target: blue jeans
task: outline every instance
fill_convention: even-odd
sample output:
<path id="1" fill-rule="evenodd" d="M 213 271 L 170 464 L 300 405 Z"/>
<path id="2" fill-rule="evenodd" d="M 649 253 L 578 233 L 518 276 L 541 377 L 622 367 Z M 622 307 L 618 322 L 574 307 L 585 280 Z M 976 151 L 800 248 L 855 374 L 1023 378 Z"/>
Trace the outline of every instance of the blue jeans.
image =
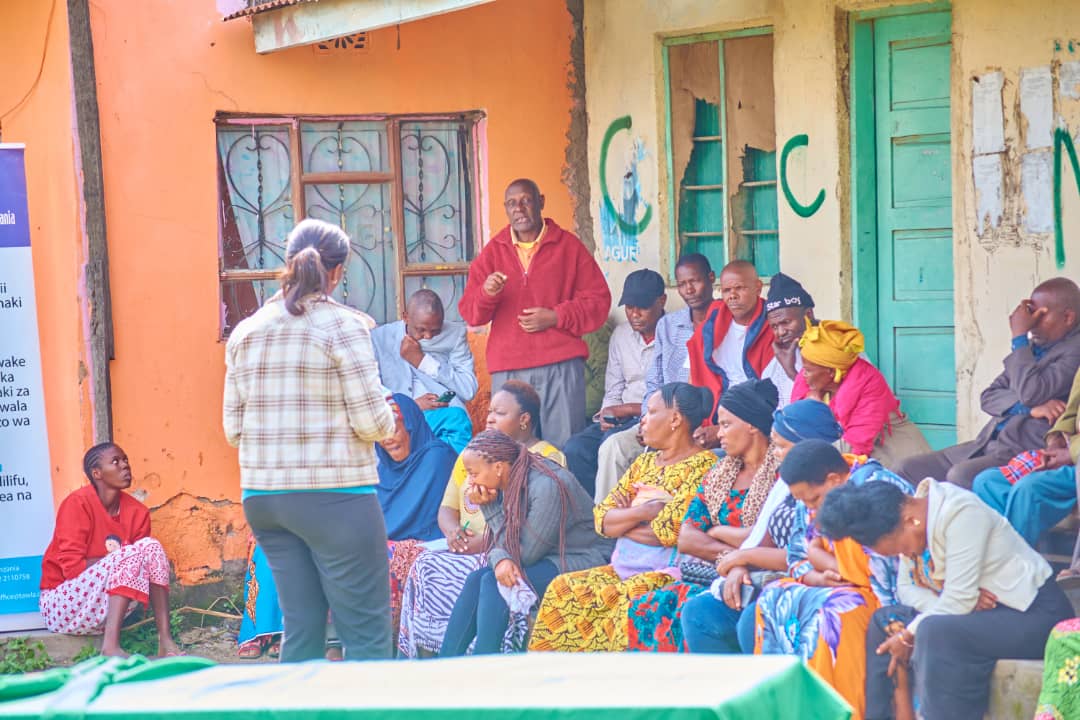
<path id="1" fill-rule="evenodd" d="M 755 601 L 741 611 L 733 609 L 720 600 L 715 599 L 709 591 L 688 601 L 683 607 L 681 619 L 683 633 L 689 652 L 694 653 L 735 654 L 741 653 L 752 654 L 754 649 Z"/>
<path id="2" fill-rule="evenodd" d="M 1068 516 L 1077 503 L 1076 466 L 1065 466 L 1058 469 L 1032 472 L 1011 486 L 999 468 L 991 468 L 983 471 L 974 478 L 973 490 L 985 503 L 1004 516 L 1012 526 L 1033 548 L 1043 533 Z"/>
<path id="3" fill-rule="evenodd" d="M 474 654 L 496 654 L 501 651 L 503 638 L 509 625 L 510 615 L 509 609 L 499 590 L 493 568 L 485 567 L 472 572 L 468 577 L 451 613 L 440 653 L 441 657 L 464 656 L 475 637 Z M 542 560 L 536 564 L 526 567 L 522 570 L 538 596 L 542 598 L 548 585 L 559 573 L 557 566 L 549 560 Z"/>

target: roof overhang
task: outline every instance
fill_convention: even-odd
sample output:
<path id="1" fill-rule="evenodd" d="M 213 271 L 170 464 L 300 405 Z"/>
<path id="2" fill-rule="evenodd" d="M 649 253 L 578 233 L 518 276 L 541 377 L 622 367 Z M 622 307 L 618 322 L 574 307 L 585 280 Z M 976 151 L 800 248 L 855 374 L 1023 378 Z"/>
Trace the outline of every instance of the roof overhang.
<path id="1" fill-rule="evenodd" d="M 265 3 L 233 12 L 224 19 L 249 16 L 253 24 L 256 52 L 261 54 L 299 46 L 309 45 L 344 36 L 400 24 L 487 3 L 494 0 L 271 0 Z"/>

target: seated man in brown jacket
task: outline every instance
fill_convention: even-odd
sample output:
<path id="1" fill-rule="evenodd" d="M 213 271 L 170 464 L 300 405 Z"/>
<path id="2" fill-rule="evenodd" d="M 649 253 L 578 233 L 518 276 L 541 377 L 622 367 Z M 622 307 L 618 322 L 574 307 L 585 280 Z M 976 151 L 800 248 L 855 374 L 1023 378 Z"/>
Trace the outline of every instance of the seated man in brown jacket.
<path id="1" fill-rule="evenodd" d="M 1028 299 L 1022 300 L 1009 318 L 1012 340 L 1012 351 L 1004 358 L 1004 370 L 981 394 L 981 407 L 992 418 L 975 439 L 935 452 L 909 457 L 892 469 L 914 485 L 926 477 L 948 481 L 971 490 L 974 477 L 987 468 L 1004 465 L 1021 452 L 1042 446 L 1047 432 L 1063 411 L 1074 376 L 1080 366 L 1080 287 L 1067 278 L 1057 277 L 1040 284 Z"/>

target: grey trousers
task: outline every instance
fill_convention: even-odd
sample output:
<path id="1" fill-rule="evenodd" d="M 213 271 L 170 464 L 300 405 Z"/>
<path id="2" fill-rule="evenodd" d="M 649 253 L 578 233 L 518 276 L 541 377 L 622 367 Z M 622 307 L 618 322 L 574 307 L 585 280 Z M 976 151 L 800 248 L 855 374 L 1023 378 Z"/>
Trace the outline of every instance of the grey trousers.
<path id="1" fill-rule="evenodd" d="M 587 423 L 585 410 L 586 394 L 584 369 L 585 361 L 579 357 L 557 363 L 531 368 L 508 371 L 499 371 L 492 373 L 492 392 L 496 393 L 503 383 L 512 379 L 523 381 L 533 386 L 539 394 L 541 402 L 541 412 L 539 437 L 561 449 L 570 437 L 584 428 Z"/>
<path id="2" fill-rule="evenodd" d="M 280 658 L 282 662 L 300 662 L 324 657 L 328 608 L 331 612 L 347 660 L 392 658 L 392 648 L 387 534 L 377 495 L 324 492 L 299 492 L 279 495 L 252 496 L 243 501 L 244 512 L 250 526 L 270 565 L 284 619 L 284 634 Z"/>
<path id="3" fill-rule="evenodd" d="M 1015 454 L 995 443 L 991 443 L 981 454 L 974 457 L 967 457 L 978 447 L 974 441 L 950 447 L 939 451 L 908 457 L 898 463 L 895 467 L 889 468 L 915 486 L 927 477 L 949 482 L 970 490 L 976 475 L 988 468 L 1005 465 Z"/>

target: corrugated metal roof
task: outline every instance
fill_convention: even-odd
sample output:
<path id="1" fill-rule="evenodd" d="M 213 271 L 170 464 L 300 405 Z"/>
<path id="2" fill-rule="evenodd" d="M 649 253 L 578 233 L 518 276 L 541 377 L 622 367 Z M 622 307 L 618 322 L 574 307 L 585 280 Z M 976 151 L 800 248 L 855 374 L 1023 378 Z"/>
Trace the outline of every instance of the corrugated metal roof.
<path id="1" fill-rule="evenodd" d="M 248 7 L 225 16 L 222 20 L 227 21 L 242 17 L 249 17 L 264 12 L 288 6 L 312 2 L 318 2 L 318 0 L 246 0 Z"/>

